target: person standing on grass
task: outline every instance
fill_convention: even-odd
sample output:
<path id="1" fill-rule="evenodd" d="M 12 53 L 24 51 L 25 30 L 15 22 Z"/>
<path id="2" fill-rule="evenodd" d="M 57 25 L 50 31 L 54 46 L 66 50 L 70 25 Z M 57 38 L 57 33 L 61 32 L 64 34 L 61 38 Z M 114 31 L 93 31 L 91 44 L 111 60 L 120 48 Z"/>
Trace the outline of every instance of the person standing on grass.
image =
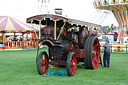
<path id="1" fill-rule="evenodd" d="M 104 54 L 103 59 L 104 67 L 110 67 L 110 48 L 109 41 L 107 39 L 104 46 L 103 44 L 104 50 Z M 107 64 L 107 65 L 106 66 L 106 64 Z"/>

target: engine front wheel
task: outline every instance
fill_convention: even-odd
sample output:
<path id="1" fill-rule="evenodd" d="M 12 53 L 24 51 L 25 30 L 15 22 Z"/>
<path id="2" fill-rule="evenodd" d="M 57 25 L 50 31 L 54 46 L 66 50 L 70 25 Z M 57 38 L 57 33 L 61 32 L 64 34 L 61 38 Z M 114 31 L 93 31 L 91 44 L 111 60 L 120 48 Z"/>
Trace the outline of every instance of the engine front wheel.
<path id="1" fill-rule="evenodd" d="M 67 57 L 66 66 L 67 72 L 69 77 L 70 76 L 74 76 L 76 72 L 77 66 L 77 60 L 76 56 L 74 52 L 70 52 Z"/>
<path id="2" fill-rule="evenodd" d="M 40 52 L 40 53 L 37 57 L 37 70 L 40 75 L 47 73 L 49 65 L 49 59 L 47 53 L 44 51 Z"/>

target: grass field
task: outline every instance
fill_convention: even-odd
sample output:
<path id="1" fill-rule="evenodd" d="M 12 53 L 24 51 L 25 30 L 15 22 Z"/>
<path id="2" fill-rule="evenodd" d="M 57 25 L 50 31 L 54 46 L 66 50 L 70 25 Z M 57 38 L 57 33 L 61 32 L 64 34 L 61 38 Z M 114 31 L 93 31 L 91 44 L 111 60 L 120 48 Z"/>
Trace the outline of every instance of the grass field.
<path id="1" fill-rule="evenodd" d="M 0 51 L 0 85 L 24 85 L 22 84 L 29 85 L 128 85 L 128 54 L 115 53 L 111 53 L 111 63 L 110 68 L 104 68 L 100 65 L 97 70 L 89 70 L 84 68 L 84 66 L 80 65 L 83 63 L 78 64 L 77 72 L 76 72 L 75 76 L 71 77 L 65 76 L 59 77 L 55 76 L 39 75 L 38 75 L 36 67 L 36 62 L 35 64 L 36 58 L 36 49 L 32 50 L 28 50 L 16 51 Z M 49 72 L 52 71 L 58 72 L 61 70 L 66 70 L 65 68 L 61 68 L 55 67 L 53 68 L 49 68 Z M 103 53 L 100 54 L 103 55 Z M 45 49 L 47 48 L 42 48 Z"/>

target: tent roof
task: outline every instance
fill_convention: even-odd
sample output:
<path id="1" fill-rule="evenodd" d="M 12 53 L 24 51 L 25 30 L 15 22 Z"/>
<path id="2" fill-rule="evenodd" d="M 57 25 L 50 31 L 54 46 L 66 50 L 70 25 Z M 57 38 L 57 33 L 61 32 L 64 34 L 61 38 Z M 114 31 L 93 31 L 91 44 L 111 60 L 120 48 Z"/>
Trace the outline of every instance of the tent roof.
<path id="1" fill-rule="evenodd" d="M 6 32 L 25 32 L 29 31 L 30 32 L 34 32 L 34 31 L 38 32 L 38 29 L 33 28 L 26 23 L 23 22 L 16 19 L 12 17 L 6 16 L 0 16 L 0 32 L 3 32 L 1 31 Z"/>

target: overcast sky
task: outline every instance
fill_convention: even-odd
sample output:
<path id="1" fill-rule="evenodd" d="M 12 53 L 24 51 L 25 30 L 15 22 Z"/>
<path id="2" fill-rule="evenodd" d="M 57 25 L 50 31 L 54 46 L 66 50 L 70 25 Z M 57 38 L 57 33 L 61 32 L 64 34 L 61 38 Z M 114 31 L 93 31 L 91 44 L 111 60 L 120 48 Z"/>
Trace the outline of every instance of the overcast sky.
<path id="1" fill-rule="evenodd" d="M 89 16 L 90 18 L 92 14 L 95 13 L 96 9 L 93 6 L 93 1 L 95 0 L 50 0 L 49 6 L 48 8 L 53 14 L 53 10 L 56 8 L 61 8 L 63 9 L 63 13 L 64 15 L 68 15 L 68 17 L 75 19 L 84 21 L 88 20 Z M 38 15 L 38 4 L 39 6 L 38 0 L 0 0 L 0 16 L 9 16 L 14 17 L 20 20 L 25 21 L 27 20 L 25 19 L 31 16 Z M 117 22 L 113 21 L 116 26 L 117 24 Z"/>

